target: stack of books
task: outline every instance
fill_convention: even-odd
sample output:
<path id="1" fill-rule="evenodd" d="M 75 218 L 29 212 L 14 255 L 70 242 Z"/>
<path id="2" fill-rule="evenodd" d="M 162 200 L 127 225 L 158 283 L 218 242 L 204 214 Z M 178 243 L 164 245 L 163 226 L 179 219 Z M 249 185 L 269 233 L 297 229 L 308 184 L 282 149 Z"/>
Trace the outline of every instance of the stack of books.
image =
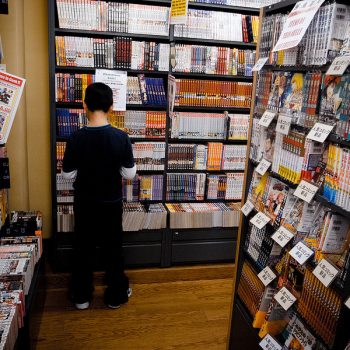
<path id="1" fill-rule="evenodd" d="M 165 156 L 165 142 L 137 142 L 132 145 L 133 149 L 133 153 L 136 166 L 137 166 L 137 170 L 164 170 Z"/>

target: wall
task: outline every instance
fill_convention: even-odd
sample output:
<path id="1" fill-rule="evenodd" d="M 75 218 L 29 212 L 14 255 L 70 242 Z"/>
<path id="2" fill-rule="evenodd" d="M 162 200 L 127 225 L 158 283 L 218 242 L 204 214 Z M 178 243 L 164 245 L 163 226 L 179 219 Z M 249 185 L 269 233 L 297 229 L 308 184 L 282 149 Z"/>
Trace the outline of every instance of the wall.
<path id="1" fill-rule="evenodd" d="M 0 34 L 2 39 L 5 58 L 3 62 L 7 65 L 7 71 L 12 74 L 27 78 L 26 87 L 13 126 L 8 142 L 8 150 L 10 161 L 11 186 L 10 195 L 10 209 L 26 210 L 33 209 L 42 211 L 44 215 L 44 237 L 49 237 L 51 233 L 51 200 L 50 177 L 50 138 L 48 68 L 48 31 L 47 0 L 9 0 L 9 15 L 0 15 Z"/>

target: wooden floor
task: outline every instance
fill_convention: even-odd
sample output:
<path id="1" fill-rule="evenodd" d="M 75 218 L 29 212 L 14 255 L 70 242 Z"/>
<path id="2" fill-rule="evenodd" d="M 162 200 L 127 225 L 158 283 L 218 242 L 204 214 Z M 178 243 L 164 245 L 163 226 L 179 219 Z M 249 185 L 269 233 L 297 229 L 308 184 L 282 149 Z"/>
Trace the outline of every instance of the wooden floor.
<path id="1" fill-rule="evenodd" d="M 121 350 L 225 350 L 232 285 L 232 279 L 217 279 L 212 280 L 180 281 L 176 282 L 137 284 L 133 284 L 133 294 L 128 303 L 117 310 L 111 310 L 106 308 L 103 303 L 103 286 L 96 286 L 94 302 L 89 310 L 76 311 L 66 298 L 66 291 L 62 289 L 48 289 L 46 296 L 44 313 L 33 320 L 40 329 L 34 347 L 39 350 L 81 349 L 88 350 L 110 349 Z"/>

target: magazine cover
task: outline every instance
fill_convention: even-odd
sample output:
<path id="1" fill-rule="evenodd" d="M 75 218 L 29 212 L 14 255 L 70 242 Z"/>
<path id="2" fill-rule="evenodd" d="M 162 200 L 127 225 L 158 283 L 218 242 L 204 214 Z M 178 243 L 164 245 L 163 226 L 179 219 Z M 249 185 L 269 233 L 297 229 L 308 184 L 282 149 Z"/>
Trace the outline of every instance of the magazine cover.
<path id="1" fill-rule="evenodd" d="M 301 321 L 296 317 L 293 324 L 292 329 L 284 345 L 284 349 L 293 350 L 312 350 L 316 344 L 316 340 L 314 336 L 309 332 Z"/>
<path id="2" fill-rule="evenodd" d="M 4 72 L 0 72 L 0 144 L 6 143 L 9 135 L 16 112 L 22 95 L 25 83 L 25 79 Z"/>
<path id="3" fill-rule="evenodd" d="M 268 109 L 274 110 L 278 110 L 281 106 L 281 105 L 287 84 L 290 79 L 290 77 L 291 73 L 287 72 L 279 72 L 275 73 L 273 82 L 268 102 Z"/>
<path id="4" fill-rule="evenodd" d="M 342 77 L 329 76 L 327 74 L 324 79 L 322 88 L 321 97 L 320 116 L 324 122 L 330 122 L 334 121 L 334 119 L 340 106 L 342 101 L 340 96 L 343 86 L 343 81 Z"/>
<path id="5" fill-rule="evenodd" d="M 302 73 L 295 73 L 287 77 L 286 87 L 283 94 L 281 98 L 281 107 L 286 111 L 291 111 L 300 112 L 302 107 L 303 97 L 303 82 L 304 78 Z"/>

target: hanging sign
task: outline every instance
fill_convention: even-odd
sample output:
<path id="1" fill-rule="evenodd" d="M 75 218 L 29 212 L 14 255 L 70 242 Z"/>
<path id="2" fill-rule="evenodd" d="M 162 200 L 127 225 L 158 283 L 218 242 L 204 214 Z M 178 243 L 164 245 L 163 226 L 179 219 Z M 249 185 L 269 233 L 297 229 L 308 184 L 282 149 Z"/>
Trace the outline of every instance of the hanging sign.
<path id="1" fill-rule="evenodd" d="M 188 1 L 189 0 L 173 0 L 171 1 L 170 24 L 186 24 L 187 22 Z"/>

